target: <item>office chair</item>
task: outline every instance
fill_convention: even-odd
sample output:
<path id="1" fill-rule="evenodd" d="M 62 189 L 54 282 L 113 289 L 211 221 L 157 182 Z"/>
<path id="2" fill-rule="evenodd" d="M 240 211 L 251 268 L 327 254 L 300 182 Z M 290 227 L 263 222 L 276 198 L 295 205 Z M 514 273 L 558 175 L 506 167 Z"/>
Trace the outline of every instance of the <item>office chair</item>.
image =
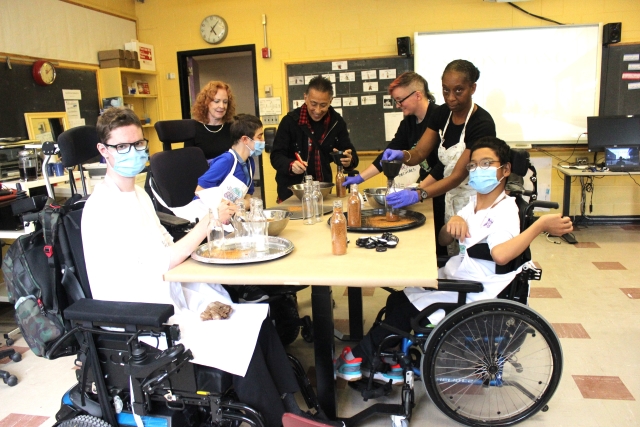
<path id="1" fill-rule="evenodd" d="M 82 164 L 101 155 L 96 147 L 99 140 L 95 126 L 79 126 L 63 132 L 58 137 L 57 142 L 62 163 L 65 168 L 71 168 L 78 166 L 78 169 L 81 174 L 81 180 L 84 196 L 88 195 L 84 171 Z M 76 194 L 75 181 L 73 174 L 73 170 L 69 169 L 69 181 L 72 195 Z"/>
<path id="2" fill-rule="evenodd" d="M 183 120 L 167 120 L 159 121 L 154 124 L 158 137 L 163 144 L 163 151 L 168 151 L 172 150 L 172 143 L 183 142 L 195 138 L 196 134 L 196 121 L 192 119 L 185 119 Z"/>
<path id="3" fill-rule="evenodd" d="M 5 349 L 0 349 L 0 360 L 5 359 L 3 358 L 9 357 L 13 361 L 18 363 L 21 359 L 21 354 L 17 352 L 12 348 Z M 15 386 L 18 382 L 17 377 L 4 370 L 0 370 L 0 377 L 3 379 L 4 383 L 11 387 Z"/>

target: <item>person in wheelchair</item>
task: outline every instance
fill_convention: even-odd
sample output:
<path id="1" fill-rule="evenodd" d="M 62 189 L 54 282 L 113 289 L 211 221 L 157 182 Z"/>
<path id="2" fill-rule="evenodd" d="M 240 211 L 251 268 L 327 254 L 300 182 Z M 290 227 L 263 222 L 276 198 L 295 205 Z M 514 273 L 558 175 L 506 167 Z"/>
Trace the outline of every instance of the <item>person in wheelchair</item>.
<path id="1" fill-rule="evenodd" d="M 107 170 L 104 181 L 96 185 L 84 208 L 81 227 L 86 266 L 93 297 L 101 300 L 174 304 L 176 314 L 169 321 L 179 324 L 182 332 L 182 343 L 193 351 L 199 390 L 208 391 L 208 372 L 218 369 L 232 374 L 234 389 L 240 400 L 256 409 L 263 415 L 267 426 L 280 426 L 285 412 L 306 416 L 298 406 L 293 395 L 300 389 L 284 349 L 267 314 L 267 304 L 232 304 L 230 297 L 220 284 L 164 282 L 163 273 L 184 261 L 206 237 L 208 217 L 203 218 L 185 237 L 175 243 L 159 222 L 150 199 L 144 190 L 135 185 L 135 176 L 142 171 L 148 158 L 147 142 L 144 138 L 140 121 L 132 110 L 114 107 L 106 110 L 97 122 L 98 150 L 106 160 Z M 209 303 L 214 301 L 232 305 L 234 311 L 228 320 L 201 321 L 199 315 Z M 228 220 L 235 210 L 235 205 L 223 201 L 218 210 L 220 220 Z"/>
<path id="2" fill-rule="evenodd" d="M 553 235 L 562 235 L 573 230 L 570 218 L 555 214 L 543 215 L 524 231 L 520 232 L 520 220 L 519 211 L 514 198 L 505 194 L 505 185 L 511 173 L 510 148 L 505 142 L 495 137 L 485 137 L 478 140 L 471 148 L 470 161 L 466 166 L 470 176 L 469 183 L 477 193 L 439 232 L 440 244 L 446 245 L 457 239 L 461 249 L 459 254 L 449 259 L 444 267 L 439 270 L 439 278 L 477 281 L 483 283 L 484 291 L 477 293 L 468 293 L 466 303 L 495 298 L 521 270 L 523 266 L 509 266 L 510 262 L 520 255 L 540 233 L 547 232 Z M 456 292 L 441 291 L 418 288 L 405 288 L 403 292 L 392 292 L 386 302 L 384 323 L 406 332 L 411 332 L 411 319 L 418 315 L 420 311 L 437 302 L 456 302 L 458 297 Z M 373 327 L 358 345 L 351 350 L 347 346 L 336 362 L 336 375 L 348 380 L 361 379 L 361 364 L 371 365 L 374 352 L 391 331 L 378 325 Z M 386 373 L 376 372 L 374 379 L 401 384 L 403 380 L 401 367 L 393 366 Z M 444 318 L 445 312 L 441 308 L 428 317 L 429 322 L 435 325 Z"/>

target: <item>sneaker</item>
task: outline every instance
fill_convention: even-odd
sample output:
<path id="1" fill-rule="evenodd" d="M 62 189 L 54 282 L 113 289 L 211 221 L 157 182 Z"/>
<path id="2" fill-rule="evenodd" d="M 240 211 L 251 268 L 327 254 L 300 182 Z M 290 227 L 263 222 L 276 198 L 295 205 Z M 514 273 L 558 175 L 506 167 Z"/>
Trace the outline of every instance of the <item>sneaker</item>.
<path id="1" fill-rule="evenodd" d="M 338 359 L 334 361 L 336 376 L 344 379 L 347 381 L 356 381 L 362 378 L 362 374 L 360 368 L 362 362 L 362 358 L 354 358 L 347 360 L 346 357 L 351 351 L 350 347 L 345 347 L 342 352 Z"/>
<path id="2" fill-rule="evenodd" d="M 381 382 L 388 383 L 390 379 L 393 385 L 400 385 L 404 383 L 404 378 L 402 368 L 399 364 L 391 366 L 389 371 L 385 373 L 381 372 L 375 372 L 373 379 Z M 370 374 L 370 368 L 361 370 L 364 377 L 369 378 Z"/>
<path id="3" fill-rule="evenodd" d="M 241 294 L 238 299 L 242 303 L 256 303 L 261 302 L 266 300 L 270 297 L 257 286 L 253 285 L 246 285 L 241 287 Z"/>

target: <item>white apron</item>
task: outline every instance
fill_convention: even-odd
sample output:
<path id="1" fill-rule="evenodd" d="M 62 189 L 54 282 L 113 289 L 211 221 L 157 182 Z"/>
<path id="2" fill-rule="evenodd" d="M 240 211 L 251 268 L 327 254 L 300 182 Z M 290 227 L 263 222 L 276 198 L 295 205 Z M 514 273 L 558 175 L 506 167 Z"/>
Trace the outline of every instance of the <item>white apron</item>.
<path id="1" fill-rule="evenodd" d="M 445 141 L 444 136 L 452 115 L 451 112 L 443 130 L 439 130 L 441 143 L 438 149 L 438 158 L 445 167 L 443 175 L 445 178 L 451 175 L 459 159 L 466 148 L 465 140 L 466 126 L 473 112 L 475 104 L 473 102 L 467 116 L 458 142 L 447 149 L 444 146 Z M 445 196 L 445 224 L 461 209 L 468 204 L 470 195 L 471 196 L 477 193 L 468 185 L 468 175 L 459 186 L 448 191 Z M 458 251 L 458 245 L 455 241 L 447 247 L 449 255 L 455 255 Z"/>
<path id="2" fill-rule="evenodd" d="M 484 289 L 481 293 L 467 293 L 466 303 L 482 300 L 495 298 L 514 278 L 522 269 L 522 265 L 515 271 L 504 274 L 495 274 L 495 264 L 491 263 L 492 269 L 487 266 L 486 262 L 467 256 L 466 249 L 485 240 L 489 234 L 490 228 L 482 226 L 491 208 L 507 197 L 504 191 L 493 204 L 485 211 L 485 215 L 480 216 L 476 215 L 469 219 L 469 230 L 473 230 L 471 237 L 464 240 L 459 255 L 450 259 L 445 266 L 439 269 L 438 277 L 442 279 L 451 279 L 481 281 Z M 404 291 L 411 303 L 420 311 L 437 302 L 457 302 L 458 293 L 445 291 L 427 291 L 421 288 L 405 288 Z M 432 324 L 436 324 L 445 317 L 445 310 L 438 310 L 428 317 Z"/>

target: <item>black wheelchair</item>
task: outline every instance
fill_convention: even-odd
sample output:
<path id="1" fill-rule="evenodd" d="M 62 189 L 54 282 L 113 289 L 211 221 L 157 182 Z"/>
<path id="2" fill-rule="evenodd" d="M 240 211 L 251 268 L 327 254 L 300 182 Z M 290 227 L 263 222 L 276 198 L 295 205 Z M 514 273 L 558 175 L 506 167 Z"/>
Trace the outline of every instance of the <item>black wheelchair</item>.
<path id="1" fill-rule="evenodd" d="M 542 272 L 531 261 L 531 254 L 528 248 L 504 269 L 511 272 L 523 265 L 523 269 L 496 299 L 466 303 L 467 293 L 482 292 L 483 286 L 480 282 L 438 279 L 438 290 L 457 292 L 458 298 L 456 303 L 436 303 L 423 310 L 411 322 L 413 333 L 408 333 L 384 324 L 384 307 L 378 315 L 373 325 L 388 329 L 390 333 L 375 350 L 372 366 L 367 367 L 368 378 L 349 383 L 350 387 L 360 392 L 365 401 L 390 394 L 392 389 L 392 380 L 384 385 L 373 381 L 375 372 L 389 372 L 392 364 L 401 366 L 404 380 L 402 387 L 400 404 L 375 404 L 346 420 L 347 426 L 355 426 L 370 416 L 378 414 L 390 415 L 393 427 L 407 427 L 415 405 L 414 382 L 421 380 L 429 397 L 444 414 L 457 422 L 470 426 L 508 426 L 524 420 L 541 411 L 546 411 L 562 375 L 563 358 L 560 342 L 552 327 L 539 313 L 527 306 L 530 280 L 540 280 Z M 511 191 L 520 210 L 521 230 L 526 229 L 534 220 L 533 209 L 537 207 L 558 209 L 558 203 L 536 201 L 537 187 L 536 172 L 525 151 L 512 150 L 512 171 L 523 177 L 531 170 L 532 192 Z M 442 308 L 447 316 L 436 325 L 428 324 L 428 316 Z M 529 204 L 523 199 L 522 195 L 529 196 Z"/>

